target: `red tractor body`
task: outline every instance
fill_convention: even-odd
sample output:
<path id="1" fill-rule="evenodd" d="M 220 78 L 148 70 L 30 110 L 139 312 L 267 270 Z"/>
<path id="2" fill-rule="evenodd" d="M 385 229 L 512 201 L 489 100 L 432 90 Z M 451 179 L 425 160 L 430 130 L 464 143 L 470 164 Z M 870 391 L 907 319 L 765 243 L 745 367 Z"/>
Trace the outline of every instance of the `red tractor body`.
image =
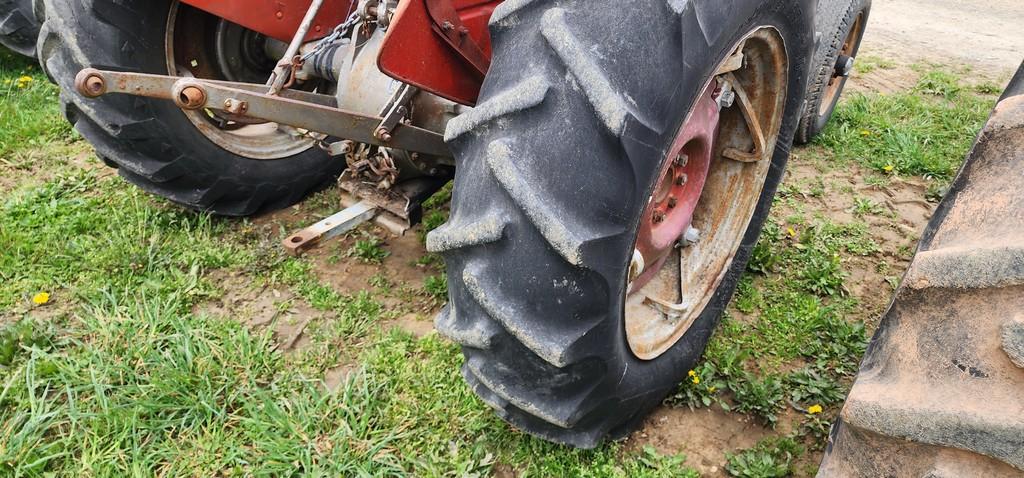
<path id="1" fill-rule="evenodd" d="M 475 104 L 491 54 L 490 40 L 487 25 L 492 12 L 502 0 L 410 0 L 400 4 L 395 14 L 378 58 L 380 70 L 395 79 L 456 102 L 469 105 Z M 286 42 L 291 40 L 313 0 L 182 0 L 187 4 L 272 38 Z M 349 17 L 356 7 L 352 0 L 340 0 L 327 3 L 320 10 L 307 37 L 307 41 L 323 37 Z"/>

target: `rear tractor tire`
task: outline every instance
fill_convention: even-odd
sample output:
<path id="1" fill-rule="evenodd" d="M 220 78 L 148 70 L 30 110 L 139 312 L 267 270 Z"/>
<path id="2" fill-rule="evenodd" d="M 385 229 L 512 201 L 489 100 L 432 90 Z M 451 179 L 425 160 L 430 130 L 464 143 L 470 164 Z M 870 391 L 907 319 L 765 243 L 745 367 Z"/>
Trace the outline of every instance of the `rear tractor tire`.
<path id="1" fill-rule="evenodd" d="M 445 256 L 451 300 L 435 323 L 440 333 L 462 344 L 464 378 L 484 402 L 515 427 L 550 441 L 586 448 L 627 433 L 678 384 L 702 354 L 756 242 L 782 175 L 800 112 L 813 42 L 813 3 L 785 0 L 690 1 L 645 0 L 632 3 L 627 16 L 619 0 L 506 1 L 496 9 L 490 23 L 495 55 L 477 107 L 449 123 L 446 137 L 458 161 L 450 222 L 428 235 L 428 248 Z"/>
<path id="2" fill-rule="evenodd" d="M 331 158 L 314 144 L 314 140 L 273 123 L 242 124 L 211 111 L 183 111 L 168 101 L 122 95 L 109 95 L 89 100 L 76 93 L 73 79 L 82 68 L 90 67 L 158 74 L 185 75 L 218 80 L 264 82 L 276 61 L 263 55 L 262 36 L 173 0 L 125 2 L 109 0 L 45 0 L 46 16 L 38 49 L 44 69 L 59 86 L 66 117 L 93 146 L 107 164 L 117 168 L 121 176 L 142 189 L 185 206 L 222 215 L 243 216 L 278 209 L 294 204 L 314 189 L 336 178 L 344 168 L 344 161 Z"/>

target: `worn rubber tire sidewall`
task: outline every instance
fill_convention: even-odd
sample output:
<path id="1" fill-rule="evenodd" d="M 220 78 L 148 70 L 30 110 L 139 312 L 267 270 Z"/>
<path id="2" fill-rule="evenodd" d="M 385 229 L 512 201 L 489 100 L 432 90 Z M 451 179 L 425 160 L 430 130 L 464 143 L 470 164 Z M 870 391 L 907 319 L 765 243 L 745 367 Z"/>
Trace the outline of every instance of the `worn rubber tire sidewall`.
<path id="1" fill-rule="evenodd" d="M 740 0 L 731 2 L 700 2 L 704 18 L 698 19 L 693 2 L 678 4 L 680 23 L 662 34 L 662 41 L 681 42 L 684 57 L 673 60 L 682 68 L 680 76 L 658 75 L 630 69 L 629 61 L 603 50 L 598 57 L 620 69 L 614 79 L 645 91 L 623 90 L 637 105 L 649 105 L 650 123 L 664 126 L 656 133 L 626 125 L 620 144 L 634 168 L 633 175 L 602 186 L 623 193 L 622 209 L 609 214 L 622 218 L 623 234 L 599 243 L 608 252 L 579 267 L 601 276 L 606 285 L 575 293 L 590 296 L 593 303 L 610 305 L 600 325 L 583 337 L 590 354 L 561 369 L 529 352 L 525 346 L 487 349 L 463 348 L 468 363 L 493 364 L 492 370 L 507 370 L 511 381 L 534 386 L 547 399 L 558 401 L 559 387 L 543 391 L 546 374 L 572 378 L 596 367 L 604 367 L 600 383 L 581 383 L 601 404 L 583 412 L 571 429 L 561 428 L 509 404 L 498 413 L 521 429 L 554 441 L 585 447 L 596 446 L 595 434 L 625 434 L 678 383 L 699 358 L 735 288 L 758 237 L 785 167 L 806 89 L 808 61 L 813 47 L 813 6 L 789 1 Z M 761 197 L 730 268 L 693 326 L 673 347 L 653 361 L 640 360 L 633 355 L 626 339 L 623 317 L 628 266 L 640 218 L 669 145 L 717 67 L 745 35 L 762 26 L 774 26 L 782 36 L 789 58 L 789 79 L 781 129 Z M 487 246 L 446 253 L 452 301 L 459 313 L 477 307 L 461 285 L 464 267 L 471 263 L 501 264 L 491 271 L 503 270 L 499 292 L 529 294 L 513 277 L 531 277 L 543 284 L 553 267 L 568 271 L 575 269 L 554 263 L 550 252 L 537 250 L 533 257 L 505 257 L 527 244 L 511 238 L 502 240 L 508 250 Z M 480 133 L 470 133 L 452 144 L 462 171 L 457 171 L 451 223 L 465 222 L 476 210 L 489 207 L 492 214 L 508 215 L 506 203 L 495 203 L 492 179 L 466 176 L 476 174 L 488 143 L 509 133 L 484 127 Z M 551 156 L 563 158 L 556 150 L 575 147 L 582 151 L 603 147 L 604 140 L 590 138 L 590 118 L 574 117 L 566 110 L 563 117 L 524 112 L 521 117 L 539 121 L 513 140 L 530 144 L 531 151 L 553 149 Z M 482 90 L 481 105 L 519 83 L 532 61 L 523 48 L 533 48 L 531 36 L 520 38 L 514 33 L 495 34 L 495 62 Z M 559 6 L 586 8 L 570 1 L 535 2 L 522 10 Z M 490 391 L 467 375 L 477 393 L 486 396 Z M 593 183 L 605 173 L 580 169 Z M 597 21 L 578 12 L 572 20 L 584 24 Z M 567 192 L 589 188 L 569 182 L 563 185 Z M 549 321 L 576 319 L 554 312 Z M 527 329 L 534 318 L 521 318 L 520 329 Z M 518 297 L 518 303 L 539 301 L 540 297 Z M 523 217 L 512 222 L 515 228 L 523 227 Z M 600 154 L 619 155 L 618 147 Z M 601 31 L 602 25 L 594 24 L 587 31 Z M 524 25 L 538 20 L 531 13 L 530 20 L 522 20 Z M 516 232 L 523 238 L 536 233 Z M 532 161 L 555 166 L 531 156 Z M 562 129 L 572 123 L 576 130 Z"/>
<path id="2" fill-rule="evenodd" d="M 46 0 L 47 21 L 40 44 L 46 71 L 60 86 L 66 115 L 105 160 L 118 164 L 121 175 L 143 189 L 189 207 L 226 215 L 238 216 L 285 207 L 298 201 L 308 192 L 340 174 L 344 164 L 315 147 L 291 157 L 274 160 L 253 160 L 224 150 L 205 137 L 173 102 L 125 95 L 109 95 L 96 99 L 84 99 L 73 88 L 76 73 L 86 67 L 166 75 L 165 35 L 171 0 L 152 0 L 124 5 L 107 0 Z"/>

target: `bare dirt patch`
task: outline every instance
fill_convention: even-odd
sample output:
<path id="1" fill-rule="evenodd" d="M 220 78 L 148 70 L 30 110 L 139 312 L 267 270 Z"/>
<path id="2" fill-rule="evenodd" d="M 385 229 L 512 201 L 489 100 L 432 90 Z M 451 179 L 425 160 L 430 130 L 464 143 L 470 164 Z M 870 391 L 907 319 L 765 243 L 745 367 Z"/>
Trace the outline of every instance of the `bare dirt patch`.
<path id="1" fill-rule="evenodd" d="M 644 446 L 653 446 L 659 453 L 667 455 L 684 454 L 687 459 L 686 464 L 696 469 L 705 477 L 722 477 L 727 476 L 725 469 L 726 460 L 725 453 L 752 446 L 762 439 L 773 434 L 772 430 L 766 428 L 753 419 L 740 414 L 727 412 L 716 406 L 708 408 L 693 410 L 686 408 L 675 408 L 661 407 L 647 417 L 642 427 L 631 435 L 627 442 L 627 448 L 638 449 Z"/>
<path id="2" fill-rule="evenodd" d="M 1009 74 L 1019 66 L 1023 58 L 1020 47 L 1024 44 L 1024 4 L 1017 0 L 878 0 L 873 3 L 871 16 L 865 35 L 862 51 L 876 54 L 895 61 L 907 63 L 928 62 L 952 66 L 965 65 L 987 76 L 1009 79 Z"/>
<path id="3" fill-rule="evenodd" d="M 252 283 L 247 276 L 236 272 L 224 271 L 213 271 L 208 278 L 224 292 L 219 299 L 198 305 L 193 309 L 194 313 L 235 320 L 255 330 L 271 328 L 279 350 L 288 353 L 304 349 L 311 341 L 305 332 L 312 323 L 325 319 L 325 314 L 314 309 L 285 288 L 262 286 Z"/>

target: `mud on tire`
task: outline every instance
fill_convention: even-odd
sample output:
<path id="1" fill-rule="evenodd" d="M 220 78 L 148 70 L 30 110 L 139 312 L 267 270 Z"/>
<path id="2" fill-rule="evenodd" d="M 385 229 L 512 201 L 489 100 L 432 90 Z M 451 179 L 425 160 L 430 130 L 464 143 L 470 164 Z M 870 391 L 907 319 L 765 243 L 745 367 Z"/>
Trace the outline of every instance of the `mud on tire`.
<path id="1" fill-rule="evenodd" d="M 429 250 L 442 253 L 449 269 L 450 303 L 437 318 L 436 327 L 444 335 L 460 343 L 465 356 L 463 376 L 478 395 L 512 425 L 545 439 L 579 447 L 594 447 L 608 434 L 619 436 L 627 432 L 674 387 L 701 355 L 756 241 L 787 160 L 802 101 L 813 35 L 811 2 L 740 0 L 732 2 L 655 0 L 632 2 L 627 12 L 620 0 L 582 1 L 509 0 L 495 10 L 491 25 L 495 56 L 477 108 L 450 123 L 446 136 L 458 162 L 450 221 L 427 237 Z M 709 302 L 684 337 L 656 360 L 638 360 L 624 337 L 623 316 L 627 270 L 642 212 L 672 137 L 717 67 L 744 35 L 764 25 L 779 31 L 790 58 L 783 121 L 768 178 L 734 261 Z"/>
<path id="2" fill-rule="evenodd" d="M 165 39 L 170 11 L 174 2 L 167 0 L 124 2 L 108 0 L 46 0 L 46 18 L 39 43 L 41 61 L 46 72 L 60 87 L 65 116 L 92 145 L 107 164 L 118 168 L 120 175 L 142 189 L 188 207 L 223 215 L 240 216 L 282 208 L 298 202 L 309 192 L 340 174 L 344 163 L 331 158 L 315 147 L 289 157 L 272 160 L 251 159 L 230 152 L 210 141 L 172 102 L 124 95 L 111 95 L 96 99 L 84 99 L 72 88 L 75 75 L 84 67 L 161 74 L 168 74 Z"/>

